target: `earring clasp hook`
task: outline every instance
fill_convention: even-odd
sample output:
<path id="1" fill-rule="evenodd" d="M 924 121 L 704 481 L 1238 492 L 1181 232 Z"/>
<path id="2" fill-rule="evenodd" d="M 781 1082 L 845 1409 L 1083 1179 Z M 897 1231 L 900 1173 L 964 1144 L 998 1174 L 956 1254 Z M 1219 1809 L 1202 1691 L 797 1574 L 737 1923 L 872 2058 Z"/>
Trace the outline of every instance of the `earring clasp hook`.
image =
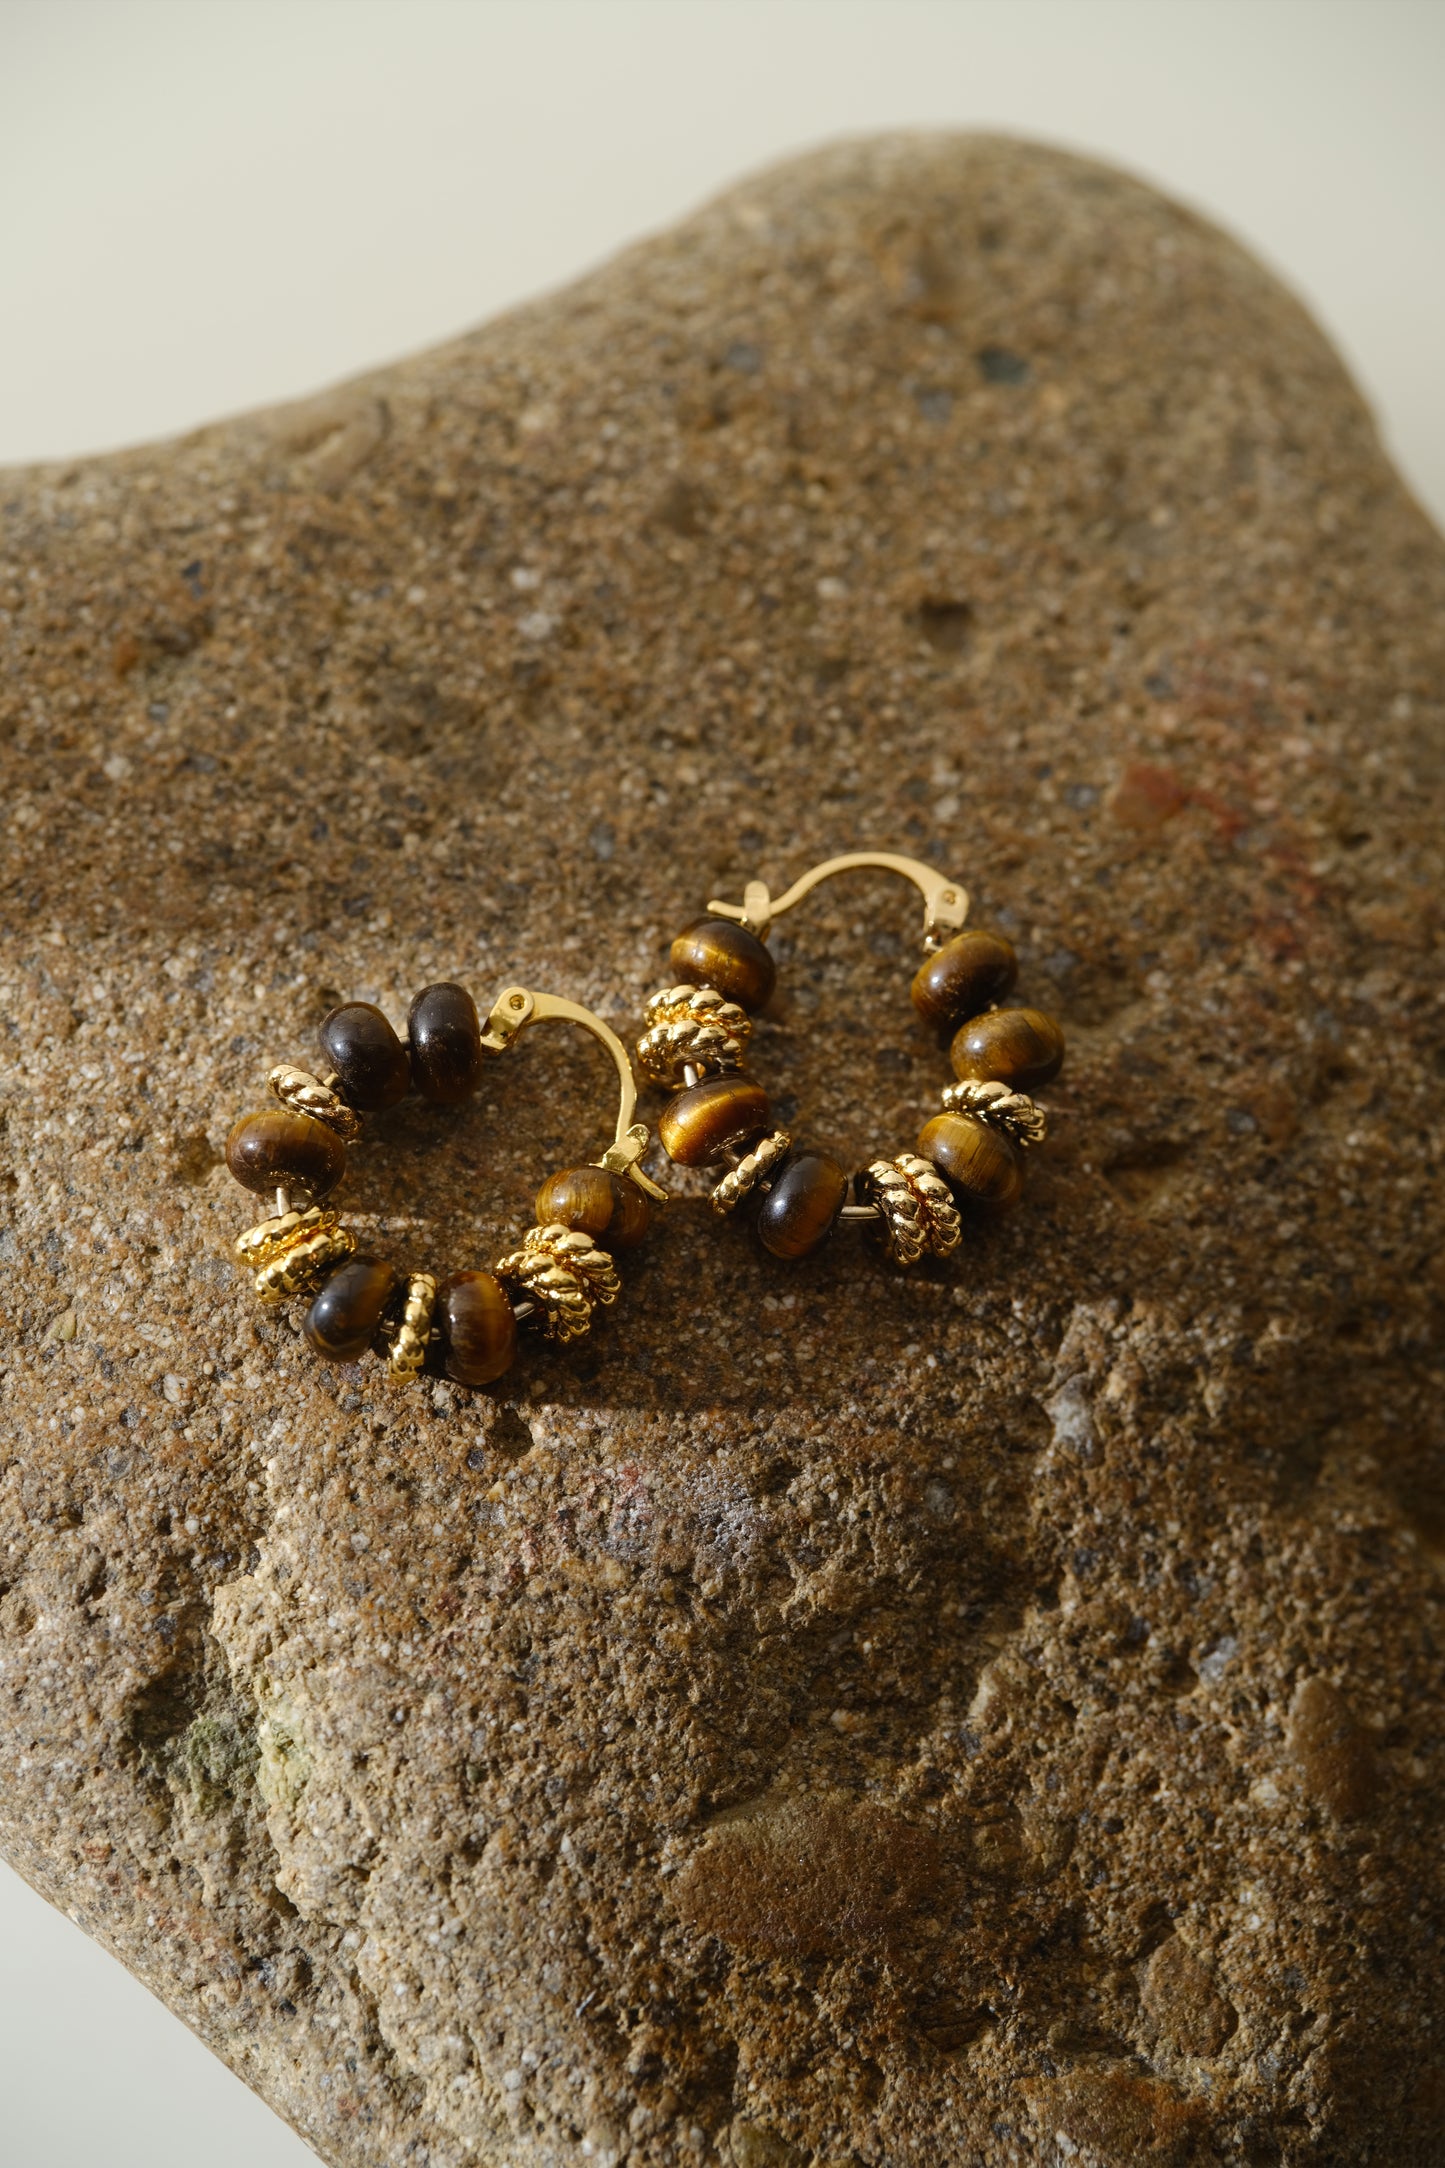
<path id="1" fill-rule="evenodd" d="M 924 896 L 924 949 L 934 951 L 963 927 L 969 908 L 968 892 L 959 883 L 912 858 L 888 852 L 855 852 L 834 857 L 815 866 L 774 901 L 766 884 L 758 880 L 747 882 L 741 907 L 716 899 L 709 901 L 709 911 L 732 920 L 765 939 L 771 921 L 797 905 L 816 885 L 840 873 L 860 869 L 879 869 L 894 872 L 911 881 Z"/>
<path id="2" fill-rule="evenodd" d="M 586 1030 L 608 1050 L 617 1071 L 619 1082 L 619 1106 L 613 1141 L 596 1164 L 613 1173 L 629 1177 L 651 1200 L 665 1203 L 669 1194 L 644 1172 L 640 1163 L 652 1140 L 647 1125 L 635 1121 L 637 1090 L 633 1069 L 624 1044 L 604 1021 L 582 1005 L 547 993 L 514 986 L 505 988 L 492 1005 L 480 1043 L 490 1051 L 504 1054 L 521 1032 L 534 1023 L 550 1019 L 570 1022 Z"/>

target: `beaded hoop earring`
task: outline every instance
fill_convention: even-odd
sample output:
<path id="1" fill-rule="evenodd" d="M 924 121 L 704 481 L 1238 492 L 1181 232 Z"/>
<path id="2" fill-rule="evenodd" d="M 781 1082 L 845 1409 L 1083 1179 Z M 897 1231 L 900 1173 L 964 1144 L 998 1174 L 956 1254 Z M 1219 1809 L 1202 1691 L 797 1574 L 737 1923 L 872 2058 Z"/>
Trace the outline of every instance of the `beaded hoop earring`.
<path id="1" fill-rule="evenodd" d="M 833 858 L 812 869 L 775 901 L 760 880 L 748 883 L 742 907 L 716 900 L 671 943 L 670 963 L 678 982 L 651 995 L 637 1052 L 640 1066 L 653 1081 L 678 1090 L 659 1119 L 659 1139 L 676 1165 L 727 1165 L 710 1196 L 722 1217 L 752 1199 L 761 1243 L 780 1259 L 802 1258 L 816 1250 L 840 1221 L 870 1227 L 899 1266 L 953 1253 L 963 1237 L 959 1201 L 995 1210 L 1014 1204 L 1022 1190 L 1022 1150 L 1044 1140 L 1047 1116 L 1028 1094 L 1056 1077 L 1065 1055 L 1059 1024 L 1037 1010 L 999 1007 L 1018 977 L 1011 943 L 995 933 L 962 930 L 970 904 L 964 887 L 915 860 L 892 853 L 859 852 Z M 913 1005 L 926 1024 L 949 1036 L 956 1081 L 943 1090 L 941 1111 L 923 1125 L 915 1152 L 875 1160 L 852 1177 L 830 1153 L 795 1145 L 787 1130 L 773 1126 L 766 1092 L 743 1072 L 753 1015 L 771 996 L 777 967 L 764 942 L 771 923 L 827 878 L 861 868 L 890 870 L 913 882 L 924 895 L 924 961 L 912 981 Z"/>
<path id="2" fill-rule="evenodd" d="M 588 1332 L 596 1306 L 612 1304 L 621 1288 L 611 1251 L 637 1246 L 647 1231 L 652 1203 L 667 1196 L 641 1169 L 651 1132 L 635 1120 L 636 1084 L 626 1049 L 609 1026 L 587 1008 L 560 997 L 510 986 L 493 1003 L 484 1031 L 470 993 L 454 983 L 427 987 L 411 1005 L 405 1043 L 378 1007 L 362 1002 L 345 1003 L 325 1016 L 319 1038 L 332 1069 L 321 1078 L 283 1063 L 267 1079 L 280 1106 L 242 1118 L 226 1140 L 227 1167 L 243 1188 L 274 1197 L 274 1213 L 238 1237 L 234 1251 L 263 1303 L 310 1297 L 303 1330 L 314 1352 L 331 1362 L 354 1362 L 374 1346 L 394 1378 L 412 1381 L 430 1366 L 472 1387 L 500 1378 L 515 1359 L 518 1323 L 529 1319 L 551 1340 L 566 1343 Z M 596 1163 L 549 1176 L 536 1195 L 536 1223 L 492 1271 L 462 1270 L 439 1283 L 430 1272 L 403 1274 L 382 1258 L 358 1252 L 355 1237 L 324 1204 L 345 1173 L 347 1144 L 360 1132 L 360 1116 L 393 1107 L 412 1090 L 437 1105 L 459 1104 L 478 1087 L 488 1055 L 503 1055 L 526 1028 L 549 1018 L 577 1024 L 602 1042 L 615 1063 L 621 1092 L 613 1142 Z"/>

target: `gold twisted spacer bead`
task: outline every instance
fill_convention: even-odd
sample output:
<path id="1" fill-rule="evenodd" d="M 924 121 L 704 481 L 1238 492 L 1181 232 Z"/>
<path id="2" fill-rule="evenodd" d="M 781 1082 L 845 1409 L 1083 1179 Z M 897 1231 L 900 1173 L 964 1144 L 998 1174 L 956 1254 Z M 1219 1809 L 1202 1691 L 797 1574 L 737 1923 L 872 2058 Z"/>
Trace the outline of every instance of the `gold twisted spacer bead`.
<path id="1" fill-rule="evenodd" d="M 548 1337 L 563 1343 L 582 1337 L 590 1328 L 594 1307 L 615 1302 L 622 1286 L 610 1254 L 596 1247 L 588 1235 L 556 1224 L 528 1229 L 521 1249 L 502 1258 L 494 1268 L 499 1279 L 515 1283 L 537 1304 L 543 1328 Z"/>
<path id="2" fill-rule="evenodd" d="M 299 1231 L 254 1274 L 253 1286 L 258 1300 L 271 1306 L 288 1297 L 313 1290 L 327 1272 L 355 1251 L 355 1237 L 335 1221 L 334 1215 L 325 1214 L 323 1224 Z"/>
<path id="3" fill-rule="evenodd" d="M 653 1081 L 670 1088 L 682 1084 L 687 1066 L 703 1075 L 721 1073 L 741 1066 L 752 1029 L 752 1019 L 740 1006 L 727 1000 L 715 988 L 680 985 L 657 990 L 648 1000 L 645 1011 L 648 1028 L 637 1042 L 638 1064 Z"/>
<path id="4" fill-rule="evenodd" d="M 766 1136 L 719 1181 L 710 1193 L 710 1202 L 714 1211 L 726 1217 L 778 1166 L 791 1148 L 791 1135 L 780 1128 Z"/>
<path id="5" fill-rule="evenodd" d="M 906 1267 L 915 1263 L 926 1253 L 943 1259 L 958 1248 L 963 1233 L 958 1210 L 948 1185 L 928 1160 L 911 1154 L 900 1154 L 896 1159 L 875 1161 L 855 1180 L 861 1199 L 877 1206 L 884 1249 L 893 1262 Z"/>
<path id="6" fill-rule="evenodd" d="M 425 1362 L 439 1285 L 433 1275 L 415 1272 L 407 1280 L 403 1308 L 391 1334 L 387 1354 L 387 1364 L 392 1375 L 402 1381 L 413 1381 L 420 1373 Z"/>
<path id="7" fill-rule="evenodd" d="M 345 1141 L 351 1141 L 360 1133 L 361 1123 L 356 1111 L 345 1102 L 331 1084 L 291 1065 L 281 1063 L 270 1071 L 268 1081 L 271 1090 L 283 1105 L 321 1121 Z"/>
<path id="8" fill-rule="evenodd" d="M 945 1111 L 972 1115 L 1007 1134 L 1022 1147 L 1042 1144 L 1047 1134 L 1047 1117 L 1044 1109 L 1029 1097 L 999 1081 L 969 1081 L 956 1082 L 944 1088 L 941 1101 Z"/>
<path id="9" fill-rule="evenodd" d="M 295 1210 L 265 1219 L 244 1231 L 234 1242 L 234 1255 L 238 1263 L 254 1271 L 266 1265 L 297 1237 L 336 1224 L 336 1214 L 318 1205 L 302 1210 Z"/>

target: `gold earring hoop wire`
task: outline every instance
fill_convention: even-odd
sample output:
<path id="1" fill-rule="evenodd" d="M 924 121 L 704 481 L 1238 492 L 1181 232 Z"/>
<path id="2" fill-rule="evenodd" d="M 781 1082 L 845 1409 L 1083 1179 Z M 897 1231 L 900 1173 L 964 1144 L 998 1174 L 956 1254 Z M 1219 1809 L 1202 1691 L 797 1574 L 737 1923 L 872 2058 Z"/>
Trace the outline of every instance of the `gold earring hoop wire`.
<path id="1" fill-rule="evenodd" d="M 746 884 L 742 906 L 715 899 L 709 900 L 708 911 L 736 922 L 763 939 L 773 919 L 792 909 L 821 882 L 853 870 L 885 870 L 911 881 L 924 896 L 924 948 L 931 953 L 963 928 L 969 911 L 969 893 L 958 882 L 913 858 L 888 852 L 857 852 L 836 856 L 810 869 L 778 898 L 772 899 L 767 884 L 757 879 Z"/>
<path id="2" fill-rule="evenodd" d="M 650 1142 L 650 1130 L 635 1121 L 637 1086 L 632 1064 L 622 1041 L 600 1017 L 580 1004 L 547 993 L 516 986 L 505 988 L 492 1005 L 480 1043 L 491 1052 L 504 1053 L 520 1033 L 536 1023 L 549 1020 L 568 1022 L 581 1027 L 606 1048 L 616 1068 L 619 1084 L 619 1106 L 612 1143 L 596 1163 L 610 1172 L 626 1175 L 653 1200 L 666 1203 L 668 1193 L 643 1172 L 640 1161 Z"/>

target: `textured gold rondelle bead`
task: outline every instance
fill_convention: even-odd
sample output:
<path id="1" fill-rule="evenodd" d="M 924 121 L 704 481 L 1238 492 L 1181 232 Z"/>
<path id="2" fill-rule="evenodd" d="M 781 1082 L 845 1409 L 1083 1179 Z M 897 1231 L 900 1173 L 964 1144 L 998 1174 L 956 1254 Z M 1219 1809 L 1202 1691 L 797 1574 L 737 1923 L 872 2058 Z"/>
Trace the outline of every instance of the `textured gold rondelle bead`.
<path id="1" fill-rule="evenodd" d="M 281 1064 L 269 1071 L 268 1082 L 275 1097 L 284 1105 L 324 1123 L 345 1141 L 352 1141 L 360 1132 L 361 1124 L 358 1115 L 341 1097 L 330 1082 L 324 1081 L 297 1067 Z"/>
<path id="2" fill-rule="evenodd" d="M 786 1130 L 778 1129 L 766 1136 L 749 1152 L 740 1159 L 736 1167 L 723 1176 L 710 1193 L 711 1207 L 721 1216 L 727 1216 L 764 1181 L 786 1156 L 791 1147 L 791 1135 Z"/>
<path id="3" fill-rule="evenodd" d="M 258 1299 L 269 1306 L 280 1302 L 291 1296 L 312 1291 L 328 1272 L 351 1255 L 356 1247 L 355 1236 L 331 1219 L 331 1223 L 298 1233 L 254 1275 L 253 1286 Z"/>
<path id="4" fill-rule="evenodd" d="M 1047 1133 L 1047 1114 L 1033 1099 L 1001 1082 L 968 1080 L 947 1085 L 942 1092 L 942 1104 L 945 1111 L 972 1115 L 1005 1133 L 1022 1147 L 1036 1146 L 1045 1140 Z"/>
<path id="5" fill-rule="evenodd" d="M 927 1254 L 944 1259 L 959 1247 L 962 1231 L 960 1215 L 948 1185 L 928 1160 L 912 1154 L 899 1154 L 895 1159 L 874 1161 L 856 1180 L 861 1201 L 874 1203 L 879 1213 L 880 1235 L 886 1254 L 897 1264 L 908 1267 Z"/>
<path id="6" fill-rule="evenodd" d="M 391 1335 L 387 1355 L 388 1367 L 393 1376 L 403 1381 L 413 1381 L 420 1373 L 425 1362 L 437 1299 L 437 1281 L 433 1275 L 415 1272 L 407 1279 L 403 1309 Z"/>
<path id="7" fill-rule="evenodd" d="M 727 1000 L 716 988 L 681 984 L 660 989 L 649 998 L 644 1011 L 648 1027 L 636 1044 L 639 1065 L 652 1080 L 671 1089 L 683 1084 L 689 1066 L 701 1077 L 737 1068 L 743 1061 L 752 1030 L 752 1018 L 737 1004 Z"/>
<path id="8" fill-rule="evenodd" d="M 336 1224 L 336 1214 L 319 1205 L 302 1210 L 295 1210 L 265 1219 L 244 1231 L 234 1242 L 234 1254 L 238 1263 L 254 1271 L 266 1265 L 300 1235 Z"/>
<path id="9" fill-rule="evenodd" d="M 597 1248 L 587 1234 L 556 1224 L 528 1229 L 521 1249 L 502 1258 L 495 1267 L 496 1276 L 536 1303 L 543 1329 L 549 1338 L 565 1343 L 583 1336 L 590 1328 L 594 1307 L 615 1302 L 622 1285 L 610 1254 Z"/>

